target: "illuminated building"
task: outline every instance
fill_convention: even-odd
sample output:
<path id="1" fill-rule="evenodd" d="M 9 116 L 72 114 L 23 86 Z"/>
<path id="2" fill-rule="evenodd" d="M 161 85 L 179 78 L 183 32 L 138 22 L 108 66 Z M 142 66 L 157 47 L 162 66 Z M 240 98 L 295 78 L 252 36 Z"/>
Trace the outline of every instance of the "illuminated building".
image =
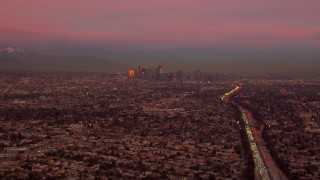
<path id="1" fill-rule="evenodd" d="M 140 64 L 140 66 L 138 66 L 138 75 L 140 76 L 142 73 L 143 68 Z"/>
<path id="2" fill-rule="evenodd" d="M 135 76 L 135 71 L 132 69 L 130 69 L 128 73 L 128 74 L 130 78 L 134 78 Z"/>
<path id="3" fill-rule="evenodd" d="M 160 65 L 156 68 L 155 79 L 157 81 L 162 81 L 163 75 L 163 67 L 164 66 Z"/>
<path id="4" fill-rule="evenodd" d="M 163 72 L 163 67 L 164 66 L 160 65 L 158 67 L 158 74 L 160 74 L 160 76 Z"/>
<path id="5" fill-rule="evenodd" d="M 183 82 L 183 74 L 182 70 L 178 70 L 176 73 L 176 78 L 178 82 Z"/>

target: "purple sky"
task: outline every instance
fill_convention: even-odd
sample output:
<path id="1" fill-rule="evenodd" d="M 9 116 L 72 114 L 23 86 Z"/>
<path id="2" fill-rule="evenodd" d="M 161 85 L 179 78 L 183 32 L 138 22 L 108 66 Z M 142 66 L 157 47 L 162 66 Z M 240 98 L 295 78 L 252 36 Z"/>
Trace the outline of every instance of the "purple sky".
<path id="1" fill-rule="evenodd" d="M 247 54 L 278 54 L 279 59 L 283 56 L 288 58 L 293 51 L 293 56 L 305 54 L 309 58 L 318 58 L 320 46 L 320 0 L 314 0 L 303 1 L 299 0 L 270 0 L 266 1 L 248 0 L 237 1 L 233 0 L 163 0 L 159 1 L 147 0 L 55 0 L 2 0 L 0 8 L 0 48 L 11 46 L 34 51 L 67 52 L 83 52 L 102 55 L 112 59 L 168 59 L 172 60 L 176 58 L 189 60 L 198 58 L 206 60 L 217 58 L 228 59 L 236 57 L 245 59 Z"/>

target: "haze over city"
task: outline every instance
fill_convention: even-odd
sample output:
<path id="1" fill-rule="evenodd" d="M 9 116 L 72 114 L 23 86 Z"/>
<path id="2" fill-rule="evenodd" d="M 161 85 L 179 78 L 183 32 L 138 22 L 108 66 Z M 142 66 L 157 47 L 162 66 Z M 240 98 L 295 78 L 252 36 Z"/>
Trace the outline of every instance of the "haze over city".
<path id="1" fill-rule="evenodd" d="M 107 179 L 168 180 L 182 179 L 191 180 L 236 180 L 312 180 L 320 179 L 320 0 L 314 0 L 270 0 L 266 1 L 250 0 L 48 0 L 1 0 L 0 8 L 0 179 L 20 179 L 24 180 L 55 179 L 103 180 Z"/>
<path id="2" fill-rule="evenodd" d="M 312 0 L 307 2 L 295 0 L 279 2 L 275 0 L 265 1 L 244 0 L 237 2 L 229 0 L 225 1 L 215 1 L 167 0 L 159 1 L 139 0 L 135 1 L 103 0 L 71 0 L 65 1 L 59 0 L 53 1 L 33 0 L 27 1 L 11 0 L 1 2 L 0 48 L 12 47 L 35 53 L 84 54 L 101 58 L 107 62 L 112 61 L 122 64 L 116 69 L 123 72 L 132 67 L 150 62 L 164 65 L 169 72 L 180 68 L 190 72 L 197 69 L 214 72 L 264 72 L 319 72 L 320 42 L 319 0 Z M 104 71 L 98 66 L 87 69 L 89 71 Z M 87 70 L 82 67 L 78 70 Z M 42 65 L 37 70 L 41 70 Z"/>

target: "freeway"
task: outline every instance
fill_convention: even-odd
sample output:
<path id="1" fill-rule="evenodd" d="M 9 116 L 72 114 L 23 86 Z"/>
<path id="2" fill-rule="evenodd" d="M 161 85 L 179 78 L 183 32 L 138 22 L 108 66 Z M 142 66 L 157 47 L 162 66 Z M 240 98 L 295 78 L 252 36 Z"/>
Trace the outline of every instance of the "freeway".
<path id="1" fill-rule="evenodd" d="M 5 89 L 2 93 L 3 94 L 4 94 L 11 89 L 12 85 L 11 85 Z"/>
<path id="2" fill-rule="evenodd" d="M 260 133 L 256 128 L 257 124 L 250 111 L 247 110 L 235 103 L 229 101 L 229 97 L 240 90 L 242 88 L 238 86 L 236 86 L 236 87 L 222 96 L 221 99 L 227 103 L 231 103 L 237 106 L 241 112 L 242 118 L 245 124 L 246 133 L 249 141 L 251 150 L 252 150 L 254 162 L 255 164 L 255 171 L 256 179 L 270 180 L 284 180 L 288 179 L 284 173 L 278 168 L 271 155 L 270 154 L 269 150 L 266 148 L 265 143 Z"/>
<path id="3" fill-rule="evenodd" d="M 5 90 L 1 93 L 3 94 L 6 93 L 9 89 L 9 88 Z"/>

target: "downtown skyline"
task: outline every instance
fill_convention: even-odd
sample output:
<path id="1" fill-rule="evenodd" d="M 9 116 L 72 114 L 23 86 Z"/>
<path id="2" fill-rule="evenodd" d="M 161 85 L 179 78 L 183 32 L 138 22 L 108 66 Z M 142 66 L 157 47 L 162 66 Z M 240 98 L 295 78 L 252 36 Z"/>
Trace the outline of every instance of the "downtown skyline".
<path id="1" fill-rule="evenodd" d="M 214 179 L 252 179 L 261 180 L 320 179 L 320 10 L 320 0 L 286 0 L 280 1 L 232 0 L 56 0 L 1 0 L 0 9 L 0 179 Z"/>

